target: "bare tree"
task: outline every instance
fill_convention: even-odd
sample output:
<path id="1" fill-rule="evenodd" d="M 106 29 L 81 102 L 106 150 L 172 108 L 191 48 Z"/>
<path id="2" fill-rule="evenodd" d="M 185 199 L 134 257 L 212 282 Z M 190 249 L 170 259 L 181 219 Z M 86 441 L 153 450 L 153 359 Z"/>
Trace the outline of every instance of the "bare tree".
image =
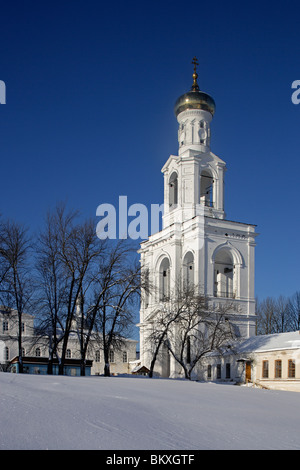
<path id="1" fill-rule="evenodd" d="M 133 324 L 135 317 L 135 310 L 139 297 L 143 282 L 140 266 L 132 260 L 132 248 L 126 243 L 122 242 L 110 247 L 105 263 L 101 268 L 94 292 L 95 304 L 98 313 L 96 323 L 104 354 L 104 376 L 110 376 L 110 364 L 109 355 L 112 347 L 119 348 L 123 343 L 123 338 L 129 331 Z"/>
<path id="2" fill-rule="evenodd" d="M 151 352 L 152 357 L 150 367 L 149 373 L 149 377 L 153 377 L 154 369 L 158 356 L 164 346 L 167 344 L 168 340 L 169 333 L 172 327 L 179 319 L 185 306 L 181 303 L 177 301 L 175 307 L 171 304 L 169 299 L 165 299 L 165 300 L 161 302 L 160 308 L 156 309 L 152 314 L 150 319 L 148 320 L 150 325 L 150 332 L 147 339 L 147 345 Z"/>
<path id="3" fill-rule="evenodd" d="M 256 304 L 257 324 L 257 335 L 266 334 L 270 334 L 286 332 L 291 330 L 291 318 L 293 310 L 291 306 L 292 305 L 290 300 L 281 295 L 278 298 L 268 297 L 259 302 L 258 300 Z"/>
<path id="4" fill-rule="evenodd" d="M 45 228 L 39 238 L 37 265 L 40 281 L 40 332 L 49 338 L 49 370 L 51 374 L 53 358 L 57 357 L 59 364 L 59 373 L 62 375 L 69 338 L 75 334 L 78 340 L 81 363 L 81 375 L 85 375 L 86 358 L 91 338 L 97 339 L 104 351 L 105 364 L 104 375 L 110 375 L 109 352 L 111 348 L 120 346 L 129 328 L 133 324 L 136 302 L 138 302 L 141 284 L 140 266 L 132 260 L 132 247 L 127 243 L 110 243 L 97 237 L 93 221 L 78 222 L 78 213 L 66 211 L 64 206 L 58 206 L 54 212 L 48 216 Z"/>
<path id="5" fill-rule="evenodd" d="M 291 331 L 295 331 L 300 330 L 300 291 L 298 291 L 288 299 L 288 303 L 287 307 L 288 315 L 289 327 Z"/>
<path id="6" fill-rule="evenodd" d="M 39 320 L 39 324 L 37 330 L 37 337 L 48 337 L 48 343 L 49 356 L 48 367 L 48 374 L 53 374 L 53 362 L 54 358 L 59 359 L 58 346 L 63 337 L 64 330 L 63 315 L 67 294 L 68 282 L 68 278 L 65 273 L 60 255 L 60 245 L 57 230 L 56 215 L 48 212 L 44 229 L 40 233 L 36 250 L 37 259 L 36 264 L 38 283 L 38 297 L 37 316 Z"/>
<path id="7" fill-rule="evenodd" d="M 1 285 L 1 294 L 2 302 L 10 312 L 11 308 L 16 312 L 17 322 L 18 358 L 19 373 L 23 373 L 22 348 L 22 340 L 23 326 L 22 315 L 28 308 L 33 295 L 33 287 L 32 278 L 30 274 L 29 256 L 30 248 L 30 240 L 26 228 L 15 222 L 8 220 L 2 223 L 1 232 L 1 258 L 3 262 Z"/>
<path id="8" fill-rule="evenodd" d="M 59 205 L 53 213 L 48 216 L 46 226 L 39 239 L 39 255 L 37 259 L 37 268 L 42 280 L 41 287 L 41 300 L 43 299 L 42 331 L 49 336 L 49 371 L 51 371 L 51 363 L 55 354 L 59 363 L 59 374 L 63 374 L 68 341 L 72 331 L 83 332 L 83 322 L 81 330 L 78 321 L 78 307 L 84 294 L 90 289 L 94 278 L 95 266 L 99 265 L 103 248 L 103 242 L 97 238 L 93 221 L 78 221 L 79 214 L 73 211 L 67 212 L 65 206 Z"/>
<path id="9" fill-rule="evenodd" d="M 148 344 L 152 349 L 152 358 L 149 375 L 152 378 L 155 364 L 158 354 L 162 347 L 165 347 L 182 368 L 187 379 L 191 379 L 193 371 L 204 355 L 216 349 L 220 349 L 225 342 L 235 337 L 234 332 L 228 319 L 230 310 L 232 311 L 232 305 L 227 302 L 224 304 L 216 306 L 212 306 L 206 297 L 199 294 L 195 286 L 185 284 L 181 287 L 182 283 L 178 282 L 175 290 L 166 301 L 162 302 L 160 310 L 153 313 L 152 330 L 148 338 Z"/>
<path id="10" fill-rule="evenodd" d="M 7 222 L 4 222 L 2 219 L 0 222 L 0 294 L 3 298 L 3 296 L 6 292 L 5 280 L 9 271 L 10 267 L 9 259 L 8 258 L 6 254 L 6 233 L 7 229 L 6 226 Z"/>
<path id="11" fill-rule="evenodd" d="M 272 297 L 268 297 L 260 301 L 257 300 L 256 304 L 257 326 L 257 335 L 267 334 L 271 334 L 276 332 L 276 326 L 275 322 L 276 314 L 276 302 Z"/>
<path id="12" fill-rule="evenodd" d="M 289 318 L 288 299 L 281 295 L 276 299 L 275 304 L 275 318 L 274 316 L 275 331 L 273 332 L 280 333 L 288 331 L 289 331 Z"/>
<path id="13" fill-rule="evenodd" d="M 187 310 L 181 315 L 180 322 L 177 329 L 171 329 L 166 345 L 171 354 L 184 370 L 185 378 L 190 380 L 195 367 L 200 363 L 202 358 L 207 354 L 213 351 L 221 351 L 222 346 L 229 341 L 233 340 L 235 336 L 228 320 L 226 320 L 225 313 L 220 308 L 212 310 L 208 307 L 205 299 L 199 297 L 197 309 L 191 309 Z"/>
<path id="14" fill-rule="evenodd" d="M 63 365 L 66 353 L 69 336 L 72 329 L 72 325 L 78 303 L 83 295 L 91 287 L 94 276 L 94 262 L 100 263 L 100 257 L 103 247 L 102 241 L 97 238 L 93 221 L 86 221 L 81 224 L 70 227 L 70 231 L 62 231 L 61 248 L 61 256 L 68 280 L 68 291 L 65 312 L 64 331 L 64 335 L 62 343 L 62 352 L 61 356 L 62 360 L 59 369 L 59 373 L 63 374 Z M 83 322 L 80 329 L 83 333 Z"/>

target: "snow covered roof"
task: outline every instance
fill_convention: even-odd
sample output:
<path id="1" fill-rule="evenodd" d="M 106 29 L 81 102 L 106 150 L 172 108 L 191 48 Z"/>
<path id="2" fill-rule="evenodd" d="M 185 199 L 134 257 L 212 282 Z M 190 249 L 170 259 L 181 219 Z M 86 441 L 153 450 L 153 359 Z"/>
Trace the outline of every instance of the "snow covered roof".
<path id="1" fill-rule="evenodd" d="M 300 331 L 295 331 L 291 332 L 274 334 L 254 336 L 246 339 L 241 342 L 234 343 L 233 348 L 237 353 L 250 352 L 260 352 L 273 350 L 286 349 L 291 349 L 300 348 Z"/>
<path id="2" fill-rule="evenodd" d="M 136 362 L 136 364 L 134 368 L 133 368 L 131 372 L 132 372 L 132 374 L 144 372 L 149 372 L 149 369 L 143 365 L 142 366 L 140 361 L 133 361 L 131 362 Z"/>

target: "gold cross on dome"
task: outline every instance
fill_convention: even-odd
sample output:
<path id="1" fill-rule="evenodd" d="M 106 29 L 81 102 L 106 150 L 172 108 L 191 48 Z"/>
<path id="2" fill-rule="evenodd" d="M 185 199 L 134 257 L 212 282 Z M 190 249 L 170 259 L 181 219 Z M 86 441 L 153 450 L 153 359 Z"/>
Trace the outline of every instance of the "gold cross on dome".
<path id="1" fill-rule="evenodd" d="M 199 87 L 197 81 L 198 75 L 196 71 L 197 64 L 198 65 L 199 65 L 198 61 L 196 57 L 194 57 L 192 61 L 192 63 L 194 66 L 193 81 L 192 90 L 195 91 L 199 91 Z"/>
<path id="2" fill-rule="evenodd" d="M 196 74 L 196 68 L 199 64 L 198 61 L 196 57 L 194 57 L 192 61 L 192 63 L 194 66 L 194 71 Z"/>

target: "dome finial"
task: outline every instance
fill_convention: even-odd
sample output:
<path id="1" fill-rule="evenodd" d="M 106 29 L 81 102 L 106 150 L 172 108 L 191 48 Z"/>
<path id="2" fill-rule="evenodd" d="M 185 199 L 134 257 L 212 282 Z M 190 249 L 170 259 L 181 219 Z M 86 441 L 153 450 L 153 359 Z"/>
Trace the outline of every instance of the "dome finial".
<path id="1" fill-rule="evenodd" d="M 196 57 L 194 57 L 191 62 L 194 66 L 193 80 L 193 84 L 191 89 L 189 92 L 185 93 L 178 98 L 175 104 L 174 110 L 176 117 L 182 112 L 188 110 L 196 109 L 210 112 L 213 116 L 215 111 L 215 103 L 212 97 L 206 93 L 200 90 L 197 81 L 198 76 L 197 71 L 198 61 Z"/>
<path id="2" fill-rule="evenodd" d="M 199 91 L 199 87 L 197 81 L 198 75 L 196 71 L 197 64 L 198 65 L 199 65 L 198 61 L 196 57 L 194 57 L 192 61 L 192 63 L 194 66 L 193 80 L 192 91 Z"/>

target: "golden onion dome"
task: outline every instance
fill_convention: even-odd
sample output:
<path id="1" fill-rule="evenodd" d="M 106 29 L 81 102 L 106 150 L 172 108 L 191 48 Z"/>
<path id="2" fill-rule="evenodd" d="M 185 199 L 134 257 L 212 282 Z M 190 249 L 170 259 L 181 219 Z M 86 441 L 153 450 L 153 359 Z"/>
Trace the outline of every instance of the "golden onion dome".
<path id="1" fill-rule="evenodd" d="M 177 118 L 178 114 L 186 110 L 195 109 L 201 109 L 209 112 L 214 115 L 216 107 L 214 100 L 211 96 L 204 92 L 200 91 L 197 81 L 198 75 L 196 72 L 196 65 L 198 65 L 197 59 L 194 57 L 192 64 L 194 64 L 193 83 L 192 87 L 190 91 L 180 96 L 177 100 L 175 104 L 174 111 Z"/>
<path id="2" fill-rule="evenodd" d="M 186 110 L 195 109 L 201 109 L 209 112 L 214 116 L 215 108 L 215 103 L 212 97 L 204 92 L 198 91 L 191 91 L 184 94 L 177 99 L 174 109 L 177 118 L 178 114 Z"/>

